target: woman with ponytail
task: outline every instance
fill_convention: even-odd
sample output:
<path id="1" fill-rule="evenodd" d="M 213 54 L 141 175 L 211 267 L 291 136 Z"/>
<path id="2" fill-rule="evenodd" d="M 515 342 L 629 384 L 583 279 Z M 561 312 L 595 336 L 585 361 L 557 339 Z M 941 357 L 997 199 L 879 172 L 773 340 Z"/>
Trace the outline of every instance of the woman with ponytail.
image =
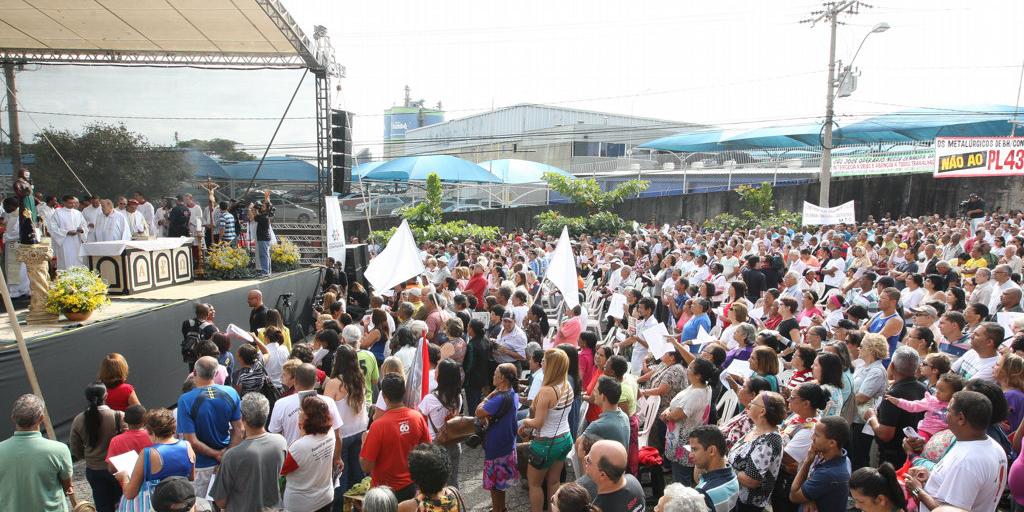
<path id="1" fill-rule="evenodd" d="M 112 410 L 106 405 L 107 387 L 101 382 L 95 382 L 86 387 L 85 392 L 88 408 L 74 418 L 69 443 L 74 461 L 84 459 L 86 463 L 86 478 L 92 490 L 93 499 L 99 512 L 111 512 L 116 510 L 122 494 L 120 485 L 108 470 L 106 460 L 108 447 L 111 439 L 126 428 L 122 412 Z"/>
<path id="2" fill-rule="evenodd" d="M 903 488 L 899 483 L 893 466 L 888 463 L 882 463 L 878 468 L 866 467 L 857 470 L 852 474 L 850 482 L 850 491 L 856 507 L 863 512 L 903 512 L 908 508 Z"/>

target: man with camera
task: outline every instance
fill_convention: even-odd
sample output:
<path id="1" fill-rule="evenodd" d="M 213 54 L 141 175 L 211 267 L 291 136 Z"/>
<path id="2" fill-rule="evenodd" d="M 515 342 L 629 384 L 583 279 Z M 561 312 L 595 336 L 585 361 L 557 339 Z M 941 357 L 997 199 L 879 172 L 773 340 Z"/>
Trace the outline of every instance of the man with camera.
<path id="1" fill-rule="evenodd" d="M 985 215 L 985 202 L 976 193 L 972 193 L 967 200 L 960 203 L 960 208 L 970 221 L 971 234 L 975 233 L 978 227 L 984 221 Z"/>

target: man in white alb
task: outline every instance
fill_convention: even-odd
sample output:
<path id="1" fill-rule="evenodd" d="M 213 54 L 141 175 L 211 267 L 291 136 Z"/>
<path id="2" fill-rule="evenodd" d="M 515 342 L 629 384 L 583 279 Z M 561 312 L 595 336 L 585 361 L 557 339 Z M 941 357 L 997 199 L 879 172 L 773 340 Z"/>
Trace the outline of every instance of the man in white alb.
<path id="1" fill-rule="evenodd" d="M 78 209 L 79 201 L 74 195 L 65 195 L 63 199 L 63 208 L 56 209 L 51 216 L 48 227 L 57 258 L 57 269 L 65 269 L 75 266 L 81 266 L 82 262 L 79 252 L 81 246 L 84 241 L 89 230 L 85 218 Z"/>
<path id="2" fill-rule="evenodd" d="M 91 242 L 95 241 L 95 225 L 98 217 L 101 213 L 102 210 L 100 197 L 97 195 L 93 195 L 86 199 L 89 204 L 81 210 L 81 212 L 86 221 L 87 226 L 90 232 L 87 238 L 87 241 Z"/>
<path id="3" fill-rule="evenodd" d="M 128 224 L 125 214 L 115 209 L 111 200 L 101 200 L 101 213 L 97 218 L 95 224 L 95 229 L 90 232 L 94 235 L 92 241 L 101 242 L 130 240 L 131 236 L 128 228 Z"/>
<path id="4" fill-rule="evenodd" d="M 150 227 L 148 222 L 140 211 L 138 211 L 139 205 L 135 199 L 129 199 L 125 214 L 129 228 L 130 238 L 138 240 L 146 240 L 150 238 Z"/>
<path id="5" fill-rule="evenodd" d="M 3 203 L 4 215 L 7 227 L 4 236 L 5 275 L 11 297 L 28 296 L 30 289 L 26 265 L 17 261 L 17 253 L 20 235 L 20 210 L 18 201 L 16 197 L 11 196 L 4 199 Z"/>
<path id="6" fill-rule="evenodd" d="M 149 227 L 149 232 L 151 236 L 155 237 L 159 236 L 157 228 L 155 208 L 153 204 L 147 201 L 144 195 L 140 191 L 136 191 L 133 196 L 133 199 L 138 203 L 138 211 L 146 221 Z"/>

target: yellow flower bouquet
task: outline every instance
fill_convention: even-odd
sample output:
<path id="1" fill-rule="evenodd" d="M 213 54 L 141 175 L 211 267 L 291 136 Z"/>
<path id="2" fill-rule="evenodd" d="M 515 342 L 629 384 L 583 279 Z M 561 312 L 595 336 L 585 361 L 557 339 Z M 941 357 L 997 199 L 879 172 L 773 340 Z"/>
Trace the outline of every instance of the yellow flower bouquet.
<path id="1" fill-rule="evenodd" d="M 225 243 L 217 243 L 210 247 L 205 255 L 206 273 L 208 278 L 225 280 L 236 279 L 247 279 L 252 277 L 252 272 L 248 267 L 251 259 L 245 249 Z"/>
<path id="2" fill-rule="evenodd" d="M 46 308 L 50 313 L 89 313 L 109 303 L 108 295 L 108 284 L 101 279 L 98 273 L 83 267 L 74 267 L 64 270 L 58 270 L 56 279 L 51 285 L 47 295 Z"/>
<path id="3" fill-rule="evenodd" d="M 278 243 L 270 247 L 270 255 L 272 270 L 276 272 L 292 270 L 298 267 L 300 256 L 299 248 L 295 244 L 283 237 L 278 237 Z"/>

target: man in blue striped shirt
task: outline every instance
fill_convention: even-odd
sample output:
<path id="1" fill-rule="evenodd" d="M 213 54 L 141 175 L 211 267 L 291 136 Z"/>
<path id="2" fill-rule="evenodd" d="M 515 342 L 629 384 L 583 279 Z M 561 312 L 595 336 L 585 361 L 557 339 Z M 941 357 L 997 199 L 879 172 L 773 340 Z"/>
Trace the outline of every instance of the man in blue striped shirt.
<path id="1" fill-rule="evenodd" d="M 234 245 L 237 238 L 237 233 L 235 227 L 235 218 L 229 211 L 229 207 L 228 203 L 222 201 L 219 205 L 219 214 L 216 222 L 216 226 L 218 237 L 218 241 Z"/>
<path id="2" fill-rule="evenodd" d="M 733 470 L 726 462 L 727 446 L 724 436 L 717 426 L 711 425 L 704 425 L 696 428 L 689 433 L 689 442 L 696 467 L 700 469 L 702 473 L 699 481 L 695 489 L 705 496 L 705 502 L 711 512 L 727 512 L 733 510 L 738 500 L 739 485 L 738 480 Z"/>

